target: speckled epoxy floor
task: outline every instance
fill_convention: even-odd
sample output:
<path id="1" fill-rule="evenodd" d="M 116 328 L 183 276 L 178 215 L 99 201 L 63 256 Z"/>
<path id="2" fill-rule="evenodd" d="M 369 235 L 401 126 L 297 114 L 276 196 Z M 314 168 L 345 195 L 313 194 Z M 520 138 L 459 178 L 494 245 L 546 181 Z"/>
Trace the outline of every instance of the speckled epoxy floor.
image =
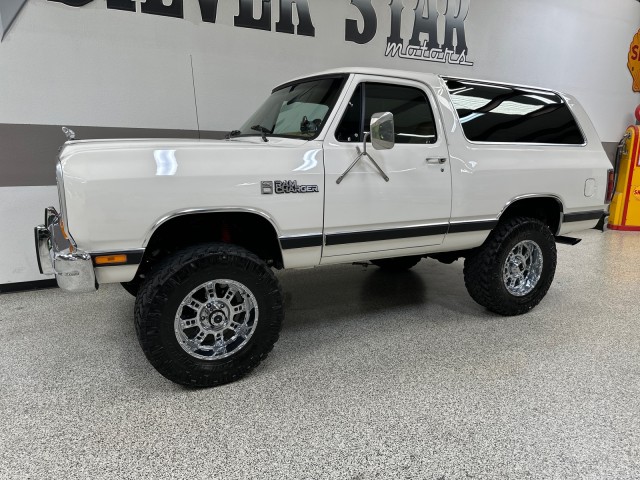
<path id="1" fill-rule="evenodd" d="M 526 316 L 502 318 L 483 310 L 467 296 L 463 283 L 461 262 L 448 266 L 429 260 L 403 275 L 385 275 L 372 267 L 342 266 L 280 273 L 288 301 L 281 339 L 267 360 L 243 381 L 215 389 L 188 391 L 163 379 L 150 367 L 138 346 L 132 322 L 133 299 L 118 286 L 105 286 L 96 294 L 75 296 L 55 290 L 0 295 L 0 479 L 46 478 L 341 479 L 575 478 L 610 479 L 640 479 L 640 234 L 587 231 L 578 247 L 559 246 L 559 264 L 555 282 L 543 303 Z"/>

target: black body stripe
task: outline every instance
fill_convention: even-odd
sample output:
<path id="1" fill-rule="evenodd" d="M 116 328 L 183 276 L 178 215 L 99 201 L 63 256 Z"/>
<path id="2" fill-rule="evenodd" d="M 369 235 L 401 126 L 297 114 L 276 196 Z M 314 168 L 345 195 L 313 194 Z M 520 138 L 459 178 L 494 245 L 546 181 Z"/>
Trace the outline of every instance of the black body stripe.
<path id="1" fill-rule="evenodd" d="M 338 233 L 326 235 L 325 244 L 327 246 L 369 242 L 398 239 L 443 235 L 449 233 L 460 233 L 491 230 L 497 225 L 498 220 L 489 221 L 434 225 L 415 227 L 391 229 Z M 291 237 L 280 238 L 281 245 L 284 250 L 290 249 L 322 246 L 322 235 L 307 235 L 309 236 Z"/>
<path id="2" fill-rule="evenodd" d="M 449 233 L 463 233 L 479 231 L 491 230 L 498 224 L 498 220 L 492 220 L 490 221 L 472 222 L 456 223 L 452 223 L 449 229 Z"/>
<path id="3" fill-rule="evenodd" d="M 418 237 L 438 235 L 442 235 L 447 233 L 449 227 L 446 223 L 442 225 L 438 225 L 382 230 L 343 233 L 339 233 L 327 235 L 325 243 L 327 246 L 344 244 L 357 243 L 397 239 Z"/>
<path id="4" fill-rule="evenodd" d="M 91 255 L 94 267 L 122 266 L 120 265 L 139 265 L 142 261 L 144 255 L 144 251 L 124 251 L 120 252 L 106 252 L 92 253 Z M 102 265 L 96 265 L 95 261 L 96 257 L 109 256 L 114 256 L 117 255 L 127 255 L 127 261 L 123 263 L 117 263 Z"/>
<path id="5" fill-rule="evenodd" d="M 323 235 L 307 235 L 305 236 L 280 238 L 281 245 L 283 250 L 291 249 L 311 247 L 318 247 L 322 246 Z"/>
<path id="6" fill-rule="evenodd" d="M 600 219 L 603 215 L 605 211 L 591 211 L 574 213 L 564 214 L 564 222 L 566 223 Z"/>

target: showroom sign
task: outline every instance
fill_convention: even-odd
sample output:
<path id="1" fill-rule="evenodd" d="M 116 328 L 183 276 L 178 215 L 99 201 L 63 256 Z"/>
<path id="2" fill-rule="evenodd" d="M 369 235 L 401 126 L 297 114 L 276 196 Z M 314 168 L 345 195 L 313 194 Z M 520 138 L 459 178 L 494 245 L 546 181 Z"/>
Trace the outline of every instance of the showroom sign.
<path id="1" fill-rule="evenodd" d="M 470 66 L 474 65 L 467 60 L 468 49 L 465 32 L 465 22 L 469 12 L 470 0 L 445 0 L 444 14 L 437 10 L 437 0 L 418 0 L 417 5 L 412 8 L 405 7 L 402 0 L 391 0 L 389 7 L 391 11 L 390 35 L 387 39 L 385 56 L 431 62 L 456 64 Z M 347 19 L 345 40 L 362 44 L 370 42 L 375 36 L 377 31 L 377 24 L 376 13 L 370 0 L 351 0 L 351 4 L 358 9 L 364 21 L 364 27 L 361 33 L 358 29 L 357 20 Z M 414 22 L 411 36 L 407 46 L 400 34 L 402 25 L 402 14 L 406 9 L 413 10 Z M 428 39 L 421 42 L 420 38 L 422 34 L 428 34 Z M 442 45 L 438 41 L 438 37 L 445 37 Z"/>
<path id="2" fill-rule="evenodd" d="M 628 63 L 627 65 L 633 79 L 633 88 L 632 86 L 634 92 L 640 92 L 640 29 L 635 35 L 630 46 L 628 57 Z"/>
<path id="3" fill-rule="evenodd" d="M 469 12 L 470 0 L 440 0 L 441 11 L 437 8 L 438 0 L 418 0 L 415 7 L 403 6 L 403 0 L 390 0 L 387 6 L 390 10 L 390 34 L 387 38 L 384 56 L 413 60 L 473 66 L 467 57 L 468 49 L 465 32 L 465 22 Z M 315 37 L 316 29 L 307 0 L 261 0 L 260 14 L 256 17 L 254 13 L 254 0 L 236 0 L 238 4 L 238 15 L 234 16 L 233 26 L 238 27 Z M 350 18 L 345 18 L 345 41 L 360 44 L 368 44 L 378 35 L 379 19 L 371 0 L 349 0 L 353 12 Z M 107 9 L 136 12 L 136 4 L 140 3 L 139 11 L 144 14 L 159 15 L 184 19 L 183 0 L 175 0 L 168 2 L 161 0 L 106 0 Z M 217 23 L 218 0 L 198 0 L 202 22 Z M 403 26 L 403 15 L 404 11 L 413 11 L 413 23 L 411 39 L 403 39 L 400 33 Z M 95 0 L 48 0 L 80 8 Z M 294 25 L 294 5 L 297 11 L 298 25 Z M 279 19 L 274 25 L 272 21 L 276 11 Z M 424 34 L 427 38 L 421 41 Z M 444 41 L 439 43 L 439 37 Z"/>

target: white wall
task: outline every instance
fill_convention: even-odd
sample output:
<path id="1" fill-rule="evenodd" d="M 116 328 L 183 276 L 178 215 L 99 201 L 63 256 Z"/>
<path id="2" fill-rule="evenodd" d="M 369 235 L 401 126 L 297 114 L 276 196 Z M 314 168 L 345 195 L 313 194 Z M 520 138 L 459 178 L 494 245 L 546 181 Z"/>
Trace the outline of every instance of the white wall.
<path id="1" fill-rule="evenodd" d="M 30 0 L 0 47 L 0 123 L 78 124 L 100 126 L 197 129 L 191 68 L 192 55 L 201 129 L 226 130 L 238 125 L 276 82 L 313 71 L 344 65 L 373 66 L 421 70 L 553 87 L 576 95 L 591 116 L 603 141 L 618 141 L 639 99 L 631 90 L 631 78 L 625 65 L 629 44 L 640 23 L 640 3 L 631 0 L 471 0 L 465 27 L 472 67 L 452 66 L 383 56 L 390 27 L 389 0 L 372 0 L 377 13 L 378 33 L 372 41 L 364 45 L 344 41 L 346 18 L 361 18 L 356 8 L 344 0 L 308 0 L 316 33 L 314 38 L 231 26 L 238 11 L 238 0 L 220 0 L 215 24 L 202 22 L 197 0 L 185 2 L 184 19 L 106 9 L 106 0 L 97 0 L 78 8 L 47 0 Z M 407 39 L 411 34 L 415 0 L 404 0 L 403 33 Z M 272 23 L 278 21 L 276 7 Z M 441 12 L 444 3 L 438 0 Z"/>
<path id="2" fill-rule="evenodd" d="M 43 223 L 44 217 L 44 206 L 52 205 L 58 209 L 58 201 L 57 190 L 55 186 L 45 187 L 14 187 L 0 188 L 0 221 L 2 225 L 0 229 L 0 250 L 2 254 L 0 258 L 0 285 L 5 284 L 50 278 L 39 274 L 35 252 L 35 244 L 33 233 L 33 226 Z"/>
<path id="3" fill-rule="evenodd" d="M 370 0 L 376 12 L 377 34 L 366 45 L 345 41 L 345 20 L 362 18 L 357 8 L 345 0 L 308 0 L 315 37 L 278 33 L 273 26 L 278 20 L 278 0 L 273 0 L 272 32 L 233 26 L 240 0 L 219 0 L 216 23 L 203 22 L 197 0 L 184 0 L 184 19 L 140 13 L 142 2 L 137 2 L 137 13 L 108 9 L 106 0 L 95 0 L 84 7 L 72 7 L 50 0 L 29 0 L 0 45 L 0 129 L 3 124 L 71 125 L 220 131 L 237 128 L 279 81 L 332 67 L 350 65 L 384 67 L 499 80 L 554 88 L 577 96 L 590 115 L 603 142 L 617 142 L 632 119 L 632 112 L 639 101 L 626 66 L 628 47 L 640 24 L 640 3 L 634 0 L 471 0 L 465 28 L 470 66 L 451 65 L 384 56 L 391 26 L 390 0 Z M 2 171 L 16 166 L 21 159 L 0 160 L 0 251 L 15 253 L 0 259 L 0 284 L 39 279 L 33 258 L 32 226 L 41 219 L 43 208 L 55 201 L 55 189 L 2 188 Z M 394 0 L 403 4 L 401 33 L 406 42 L 412 35 L 415 0 Z M 41 167 L 53 169 L 54 150 Z M 438 39 L 442 43 L 444 19 L 440 16 Z M 447 0 L 433 0 L 442 14 Z M 459 0 L 450 0 L 451 8 L 457 8 Z M 254 10 L 258 16 L 260 3 L 256 0 Z"/>

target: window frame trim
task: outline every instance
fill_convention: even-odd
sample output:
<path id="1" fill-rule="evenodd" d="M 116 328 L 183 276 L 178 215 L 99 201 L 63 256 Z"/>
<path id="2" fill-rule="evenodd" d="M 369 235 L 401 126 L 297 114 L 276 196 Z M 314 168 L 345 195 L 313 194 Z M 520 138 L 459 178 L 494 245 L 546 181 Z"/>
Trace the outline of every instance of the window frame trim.
<path id="1" fill-rule="evenodd" d="M 347 142 L 341 141 L 336 138 L 336 132 L 339 127 L 346 110 L 348 103 L 358 86 L 363 84 L 370 83 L 387 84 L 393 86 L 407 87 L 416 89 L 422 92 L 426 98 L 432 114 L 437 137 L 434 143 L 415 144 L 407 143 L 397 143 L 396 146 L 410 145 L 415 147 L 419 146 L 432 147 L 439 146 L 442 141 L 446 141 L 446 130 L 440 110 L 437 101 L 438 95 L 432 91 L 431 86 L 418 80 L 400 77 L 386 76 L 364 73 L 353 73 L 351 84 L 344 87 L 343 94 L 346 96 L 340 109 L 336 109 L 335 114 L 335 122 L 330 131 L 331 139 L 341 146 L 356 145 L 362 144 L 362 141 L 356 142 Z M 363 111 L 362 116 L 366 127 L 366 122 Z M 363 88 L 362 95 L 366 95 L 365 88 Z M 365 110 L 366 106 L 363 101 L 363 110 Z"/>
<path id="2" fill-rule="evenodd" d="M 561 147 L 570 147 L 583 148 L 588 146 L 589 142 L 584 130 L 566 99 L 562 93 L 554 90 L 506 83 L 485 81 L 481 80 L 446 76 L 440 76 L 449 101 L 455 113 L 455 117 L 465 140 L 472 145 L 482 145 L 511 146 L 515 145 L 530 146 Z M 454 81 L 473 83 L 483 86 L 503 88 L 507 87 L 523 90 L 527 90 L 533 93 L 553 94 L 559 98 L 569 111 L 582 136 L 583 140 L 582 144 L 555 143 L 533 142 L 506 142 L 486 141 L 470 140 L 467 136 L 459 116 L 458 110 L 455 106 L 447 83 L 449 80 Z"/>
<path id="3" fill-rule="evenodd" d="M 329 128 L 333 121 L 333 116 L 339 107 L 343 95 L 350 85 L 350 74 L 322 74 L 308 77 L 302 77 L 277 86 L 271 90 L 270 96 L 280 90 L 302 83 L 324 80 L 341 80 L 340 89 L 334 104 L 328 111 L 322 127 L 314 137 L 302 137 L 298 135 L 268 134 L 267 138 L 281 138 L 305 141 L 323 141 L 326 136 L 324 133 Z M 232 139 L 236 139 L 254 137 L 258 137 L 262 134 L 256 131 L 256 133 L 235 135 Z M 269 97 L 264 100 L 266 102 Z"/>

